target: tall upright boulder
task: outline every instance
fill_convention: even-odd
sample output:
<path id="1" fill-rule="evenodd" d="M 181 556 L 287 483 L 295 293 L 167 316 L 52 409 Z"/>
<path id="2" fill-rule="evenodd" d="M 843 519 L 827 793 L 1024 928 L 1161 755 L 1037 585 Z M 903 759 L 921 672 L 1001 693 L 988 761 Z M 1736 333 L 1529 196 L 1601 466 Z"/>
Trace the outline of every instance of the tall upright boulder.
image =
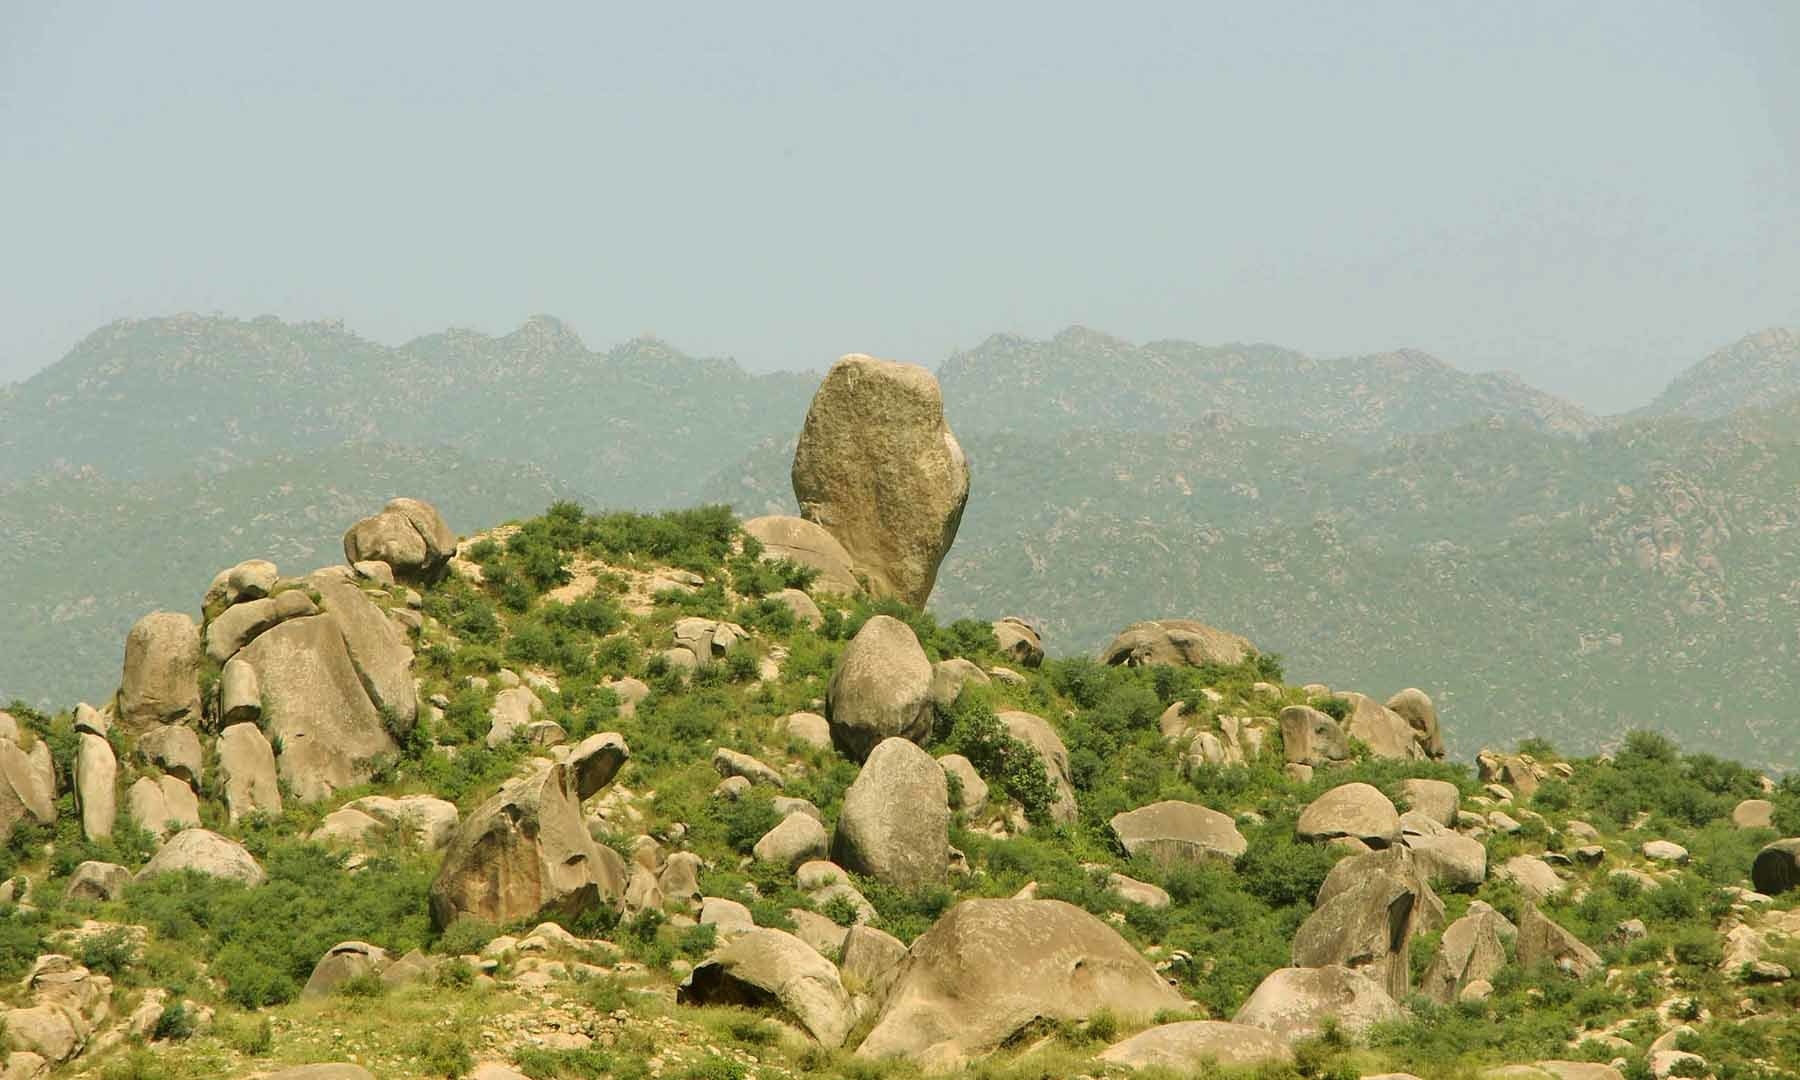
<path id="1" fill-rule="evenodd" d="M 20 823 L 28 819 L 43 825 L 53 824 L 56 819 L 55 773 L 50 761 L 48 744 L 40 740 L 33 747 L 35 754 L 25 752 L 13 738 L 0 737 L 0 843 L 9 838 Z"/>
<path id="2" fill-rule="evenodd" d="M 832 741 L 843 754 L 861 762 L 882 740 L 897 736 L 920 744 L 929 735 L 934 715 L 931 693 L 934 669 L 909 625 L 884 614 L 869 618 L 843 652 L 828 684 L 826 706 Z"/>
<path id="3" fill-rule="evenodd" d="M 457 830 L 429 892 L 431 914 L 436 925 L 443 927 L 466 915 L 503 925 L 534 918 L 546 912 L 574 915 L 600 904 L 618 901 L 626 884 L 625 862 L 616 852 L 593 841 L 580 808 L 582 787 L 595 782 L 604 772 L 553 762 L 526 776 L 511 780 L 467 816 Z M 607 744 L 609 756 L 624 752 L 623 740 Z"/>
<path id="4" fill-rule="evenodd" d="M 218 738 L 218 771 L 223 784 L 229 821 L 235 823 L 246 814 L 258 812 L 276 815 L 282 813 L 282 800 L 274 755 L 270 744 L 255 723 L 234 723 L 225 728 Z"/>
<path id="5" fill-rule="evenodd" d="M 1407 688 L 1393 695 L 1386 704 L 1387 708 L 1405 719 L 1413 731 L 1415 740 L 1426 757 L 1440 761 L 1445 755 L 1446 749 L 1440 728 L 1436 707 L 1429 695 L 1416 688 Z"/>
<path id="6" fill-rule="evenodd" d="M 145 615 L 132 626 L 126 639 L 119 699 L 119 720 L 129 732 L 161 724 L 189 724 L 199 719 L 201 707 L 198 680 L 201 649 L 200 630 L 192 618 L 184 613 L 160 611 Z"/>
<path id="7" fill-rule="evenodd" d="M 117 813 L 117 759 L 107 739 L 84 731 L 79 736 L 75 767 L 76 802 L 82 819 L 83 835 L 90 840 L 103 840 L 111 837 Z"/>
<path id="8" fill-rule="evenodd" d="M 970 490 L 968 461 L 945 419 L 940 388 L 933 373 L 922 367 L 853 354 L 842 357 L 827 374 L 813 398 L 798 442 L 792 469 L 793 487 L 803 518 L 820 524 L 841 543 L 876 595 L 895 597 L 922 608 L 931 593 L 941 561 L 953 543 Z"/>
<path id="9" fill-rule="evenodd" d="M 1314 911 L 1295 933 L 1291 952 L 1295 967 L 1315 968 L 1336 965 L 1360 970 L 1376 979 L 1394 1000 L 1405 1000 L 1410 988 L 1410 945 L 1414 936 L 1441 928 L 1445 910 L 1405 848 L 1392 849 L 1347 857 L 1336 864 L 1321 887 Z"/>
<path id="10" fill-rule="evenodd" d="M 948 827 L 950 819 L 947 782 L 940 764 L 914 743 L 902 738 L 888 738 L 875 748 L 846 792 L 832 843 L 832 858 L 843 867 L 909 890 L 945 882 L 949 861 Z"/>
<path id="11" fill-rule="evenodd" d="M 346 561 L 352 565 L 366 561 L 386 562 L 397 579 L 429 582 L 441 576 L 456 551 L 456 537 L 432 504 L 410 498 L 396 498 L 389 501 L 380 513 L 357 522 L 344 534 L 343 545 Z"/>

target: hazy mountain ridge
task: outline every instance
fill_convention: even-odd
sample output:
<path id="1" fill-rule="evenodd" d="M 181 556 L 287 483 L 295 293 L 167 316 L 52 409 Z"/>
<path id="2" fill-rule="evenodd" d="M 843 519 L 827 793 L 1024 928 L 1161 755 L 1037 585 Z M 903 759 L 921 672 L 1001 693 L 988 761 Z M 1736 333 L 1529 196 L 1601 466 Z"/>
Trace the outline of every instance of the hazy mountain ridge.
<path id="1" fill-rule="evenodd" d="M 1771 328 L 1754 333 L 1712 353 L 1676 377 L 1652 403 L 1639 412 L 1645 415 L 1672 415 L 1704 419 L 1721 417 L 1739 409 L 1773 406 L 1788 396 L 1800 395 L 1800 332 L 1785 328 Z"/>
<path id="2" fill-rule="evenodd" d="M 1321 360 L 1268 344 L 1204 346 L 1184 341 L 1156 341 L 1141 346 L 1076 326 L 1045 342 L 1000 334 L 946 361 L 940 372 L 951 420 L 960 428 L 1045 432 L 1085 427 L 1129 431 L 1180 430 L 1215 412 L 1258 426 L 1292 427 L 1347 439 L 1376 441 L 1389 436 L 1434 432 L 1493 417 L 1549 432 L 1578 435 L 1595 429 L 1599 423 L 1579 407 L 1500 373 L 1469 374 L 1417 350 Z"/>

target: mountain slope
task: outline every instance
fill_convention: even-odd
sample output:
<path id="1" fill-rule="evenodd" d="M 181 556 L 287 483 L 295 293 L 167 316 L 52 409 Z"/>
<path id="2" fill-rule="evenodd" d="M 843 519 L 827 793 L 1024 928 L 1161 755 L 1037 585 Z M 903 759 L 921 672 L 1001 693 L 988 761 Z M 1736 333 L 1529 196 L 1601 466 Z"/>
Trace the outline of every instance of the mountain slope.
<path id="1" fill-rule="evenodd" d="M 1577 406 L 1534 389 L 1505 373 L 1467 374 L 1416 350 L 1322 360 L 1270 345 L 1203 346 L 1183 341 L 1161 341 L 1139 346 L 1076 326 L 1045 342 L 1000 334 L 947 360 L 939 372 L 952 422 L 959 430 L 1045 434 L 1081 428 L 1139 432 L 1184 430 L 1216 412 L 1256 426 L 1289 427 L 1361 441 L 1444 430 L 1493 417 L 1567 435 L 1592 430 L 1596 422 Z"/>
<path id="2" fill-rule="evenodd" d="M 1640 411 L 1641 415 L 1717 418 L 1743 408 L 1767 407 L 1800 393 L 1800 331 L 1773 327 L 1745 337 L 1713 353 L 1682 373 L 1649 405 Z"/>

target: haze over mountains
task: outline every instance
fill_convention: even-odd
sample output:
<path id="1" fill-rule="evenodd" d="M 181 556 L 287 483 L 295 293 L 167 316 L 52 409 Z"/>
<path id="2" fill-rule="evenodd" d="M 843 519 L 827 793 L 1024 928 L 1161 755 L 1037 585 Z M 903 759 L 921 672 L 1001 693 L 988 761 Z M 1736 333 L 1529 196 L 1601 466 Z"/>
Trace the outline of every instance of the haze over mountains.
<path id="1" fill-rule="evenodd" d="M 1635 725 L 1773 769 L 1800 764 L 1791 688 L 1800 628 L 1800 339 L 1787 329 L 1757 332 L 1708 356 L 1638 413 L 1602 419 L 1505 375 L 1472 375 L 1415 351 L 1322 361 L 1270 345 L 1133 344 L 1077 328 L 1044 342 L 996 335 L 940 366 L 948 415 L 973 463 L 977 491 L 932 602 L 943 617 L 1014 612 L 1042 624 L 1051 652 L 1091 651 L 1125 623 L 1154 611 L 1224 625 L 1285 656 L 1291 674 L 1384 695 L 1408 683 L 1429 687 L 1453 722 L 1458 754 L 1544 732 L 1569 750 L 1595 749 Z M 0 697 L 59 703 L 103 693 L 117 679 L 118 643 L 134 618 L 155 606 L 182 608 L 219 567 L 260 551 L 287 565 L 333 561 L 343 520 L 389 494 L 430 497 L 463 532 L 536 511 L 561 494 L 598 506 L 654 509 L 728 500 L 744 515 L 793 506 L 786 472 L 815 376 L 747 373 L 728 361 L 697 359 L 650 339 L 593 352 L 560 322 L 540 316 L 501 338 L 454 330 L 389 349 L 329 324 L 180 316 L 115 323 L 96 332 L 56 365 L 0 395 L 0 641 Z"/>

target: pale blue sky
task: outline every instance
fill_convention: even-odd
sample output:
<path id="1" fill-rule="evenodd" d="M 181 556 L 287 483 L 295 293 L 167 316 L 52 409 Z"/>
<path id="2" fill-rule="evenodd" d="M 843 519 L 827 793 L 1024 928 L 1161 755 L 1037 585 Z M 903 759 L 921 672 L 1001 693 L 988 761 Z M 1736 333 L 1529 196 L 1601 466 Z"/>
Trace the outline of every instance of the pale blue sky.
<path id="1" fill-rule="evenodd" d="M 759 369 L 817 367 L 852 349 L 933 363 L 999 329 L 1043 336 L 1076 322 L 1134 339 L 1267 340 L 1325 355 L 1416 345 L 1467 368 L 1505 368 L 1603 409 L 1637 404 L 1699 354 L 1757 328 L 1800 320 L 1800 4 L 1754 3 L 980 4 L 571 5 L 262 3 L 54 4 L 10 0 L 0 13 L 0 380 L 25 377 L 110 318 L 191 310 L 336 319 L 389 343 L 455 324 L 501 333 L 539 310 L 565 317 L 595 347 L 646 332 Z"/>

